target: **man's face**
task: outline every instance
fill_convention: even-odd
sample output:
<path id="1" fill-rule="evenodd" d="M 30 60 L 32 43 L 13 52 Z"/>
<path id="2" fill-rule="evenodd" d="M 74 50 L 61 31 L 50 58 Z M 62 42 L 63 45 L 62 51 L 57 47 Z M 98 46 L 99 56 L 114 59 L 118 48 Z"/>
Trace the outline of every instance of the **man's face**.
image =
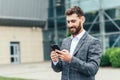
<path id="1" fill-rule="evenodd" d="M 83 28 L 84 19 L 83 21 L 82 17 L 80 17 L 76 14 L 71 14 L 73 15 L 66 16 L 67 24 L 68 27 L 70 32 L 72 35 L 76 35 L 80 33 L 80 32 Z"/>

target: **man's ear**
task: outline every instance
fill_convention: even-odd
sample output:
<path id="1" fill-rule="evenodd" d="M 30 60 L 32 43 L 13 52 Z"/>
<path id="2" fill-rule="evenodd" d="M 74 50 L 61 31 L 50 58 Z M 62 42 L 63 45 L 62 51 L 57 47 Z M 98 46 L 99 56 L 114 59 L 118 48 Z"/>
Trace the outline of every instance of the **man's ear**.
<path id="1" fill-rule="evenodd" d="M 85 21 L 85 17 L 83 16 L 81 16 L 82 23 L 86 22 Z"/>

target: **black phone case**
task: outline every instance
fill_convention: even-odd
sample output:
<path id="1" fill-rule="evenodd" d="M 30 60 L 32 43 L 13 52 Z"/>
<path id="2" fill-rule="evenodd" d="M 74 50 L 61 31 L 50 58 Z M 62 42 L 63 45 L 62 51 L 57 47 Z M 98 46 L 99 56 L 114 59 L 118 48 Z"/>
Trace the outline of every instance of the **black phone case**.
<path id="1" fill-rule="evenodd" d="M 59 50 L 61 49 L 57 46 L 59 45 L 54 44 L 52 45 L 51 46 L 52 50 L 56 50 L 55 49 Z"/>

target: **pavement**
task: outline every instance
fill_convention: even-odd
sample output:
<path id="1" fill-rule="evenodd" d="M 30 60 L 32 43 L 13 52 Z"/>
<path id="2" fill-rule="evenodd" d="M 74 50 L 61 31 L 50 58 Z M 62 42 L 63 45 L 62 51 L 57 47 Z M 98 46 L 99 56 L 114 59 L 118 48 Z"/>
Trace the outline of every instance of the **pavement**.
<path id="1" fill-rule="evenodd" d="M 49 61 L 45 62 L 36 63 L 26 64 L 18 64 L 4 65 L 0 65 L 0 76 L 9 77 L 24 78 L 24 79 L 33 80 L 60 80 L 61 74 L 62 73 L 58 73 L 54 72 L 51 68 L 51 65 Z M 96 80 L 120 80 L 120 68 L 104 67 L 100 67 L 100 68 L 96 76 Z"/>

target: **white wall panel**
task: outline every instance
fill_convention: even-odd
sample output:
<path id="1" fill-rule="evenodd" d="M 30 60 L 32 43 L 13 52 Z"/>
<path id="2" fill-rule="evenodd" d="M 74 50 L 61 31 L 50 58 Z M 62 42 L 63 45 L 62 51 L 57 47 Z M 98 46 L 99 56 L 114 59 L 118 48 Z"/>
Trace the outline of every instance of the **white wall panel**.
<path id="1" fill-rule="evenodd" d="M 20 19 L 31 20 L 45 20 L 47 19 L 47 15 L 48 11 L 47 12 L 48 8 L 48 0 L 0 0 L 0 18 L 16 19 Z"/>

